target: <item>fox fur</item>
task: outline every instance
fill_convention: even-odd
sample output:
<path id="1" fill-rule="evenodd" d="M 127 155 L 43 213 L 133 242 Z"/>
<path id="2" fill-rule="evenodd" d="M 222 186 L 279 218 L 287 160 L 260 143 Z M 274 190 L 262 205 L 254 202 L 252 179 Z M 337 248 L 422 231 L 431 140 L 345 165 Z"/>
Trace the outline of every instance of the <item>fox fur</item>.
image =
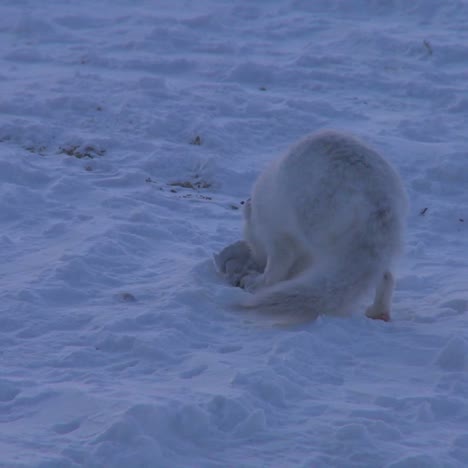
<path id="1" fill-rule="evenodd" d="M 260 272 L 243 277 L 241 285 L 253 293 L 243 302 L 242 307 L 270 314 L 293 317 L 297 319 L 315 319 L 319 314 L 346 315 L 370 287 L 376 287 L 375 301 L 365 312 L 371 318 L 389 321 L 394 279 L 391 271 L 394 259 L 402 250 L 405 219 L 407 212 L 407 198 L 399 175 L 378 152 L 352 136 L 334 130 L 325 130 L 306 137 L 291 147 L 284 155 L 272 161 L 260 175 L 254 185 L 250 200 L 246 202 L 244 210 L 244 239 Z"/>

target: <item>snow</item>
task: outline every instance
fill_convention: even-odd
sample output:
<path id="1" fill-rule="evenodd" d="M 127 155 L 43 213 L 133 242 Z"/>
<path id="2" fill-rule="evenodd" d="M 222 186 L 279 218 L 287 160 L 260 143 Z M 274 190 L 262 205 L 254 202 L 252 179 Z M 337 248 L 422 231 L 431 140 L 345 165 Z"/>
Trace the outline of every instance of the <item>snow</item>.
<path id="1" fill-rule="evenodd" d="M 463 467 L 468 465 L 468 324 L 468 196 L 467 111 L 468 4 L 464 1 L 338 0 L 213 1 L 65 1 L 2 0 L 0 8 L 0 465 L 4 467 L 377 467 Z M 282 329 L 235 311 L 228 304 L 243 291 L 229 285 L 216 272 L 211 255 L 241 237 L 241 205 L 263 165 L 301 136 L 322 127 L 342 128 L 359 136 L 381 150 L 402 175 L 411 203 L 405 254 L 398 268 L 392 323 L 367 320 L 360 309 L 349 319 L 322 317 L 313 323 Z"/>

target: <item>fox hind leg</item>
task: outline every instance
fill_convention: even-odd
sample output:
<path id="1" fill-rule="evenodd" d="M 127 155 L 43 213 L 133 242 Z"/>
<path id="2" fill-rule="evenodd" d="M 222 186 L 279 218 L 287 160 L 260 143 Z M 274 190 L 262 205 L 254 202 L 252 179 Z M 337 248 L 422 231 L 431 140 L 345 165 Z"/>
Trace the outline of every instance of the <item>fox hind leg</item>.
<path id="1" fill-rule="evenodd" d="M 382 276 L 377 286 L 373 304 L 366 309 L 366 316 L 372 319 L 381 320 L 388 322 L 391 318 L 391 304 L 395 281 L 391 271 L 386 271 Z"/>

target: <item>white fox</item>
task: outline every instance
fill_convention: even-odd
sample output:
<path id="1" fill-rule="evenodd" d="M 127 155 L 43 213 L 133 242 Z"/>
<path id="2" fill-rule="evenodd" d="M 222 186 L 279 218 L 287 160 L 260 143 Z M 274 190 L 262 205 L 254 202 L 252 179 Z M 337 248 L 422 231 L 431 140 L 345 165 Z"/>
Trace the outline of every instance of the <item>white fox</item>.
<path id="1" fill-rule="evenodd" d="M 273 161 L 259 177 L 254 186 L 251 198 L 245 205 L 244 239 L 259 270 L 241 278 L 241 285 L 254 293 L 241 305 L 259 311 L 300 320 L 316 318 L 320 314 L 345 315 L 370 287 L 377 287 L 374 302 L 366 311 L 367 317 L 389 321 L 394 282 L 391 270 L 393 260 L 402 249 L 402 237 L 407 211 L 407 197 L 399 176 L 377 152 L 351 136 L 333 130 L 326 130 L 308 136 L 296 144 L 281 157 Z"/>

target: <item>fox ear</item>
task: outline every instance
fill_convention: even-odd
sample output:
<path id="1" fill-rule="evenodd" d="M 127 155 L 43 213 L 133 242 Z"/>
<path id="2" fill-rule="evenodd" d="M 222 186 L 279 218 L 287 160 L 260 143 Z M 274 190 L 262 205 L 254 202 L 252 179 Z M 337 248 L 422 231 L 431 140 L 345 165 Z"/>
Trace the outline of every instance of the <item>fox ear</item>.
<path id="1" fill-rule="evenodd" d="M 250 219 L 251 213 L 251 200 L 250 198 L 245 201 L 243 211 L 245 220 L 246 219 Z"/>
<path id="2" fill-rule="evenodd" d="M 225 264 L 220 257 L 220 255 L 215 253 L 213 255 L 213 259 L 216 269 L 221 273 L 225 273 Z"/>

